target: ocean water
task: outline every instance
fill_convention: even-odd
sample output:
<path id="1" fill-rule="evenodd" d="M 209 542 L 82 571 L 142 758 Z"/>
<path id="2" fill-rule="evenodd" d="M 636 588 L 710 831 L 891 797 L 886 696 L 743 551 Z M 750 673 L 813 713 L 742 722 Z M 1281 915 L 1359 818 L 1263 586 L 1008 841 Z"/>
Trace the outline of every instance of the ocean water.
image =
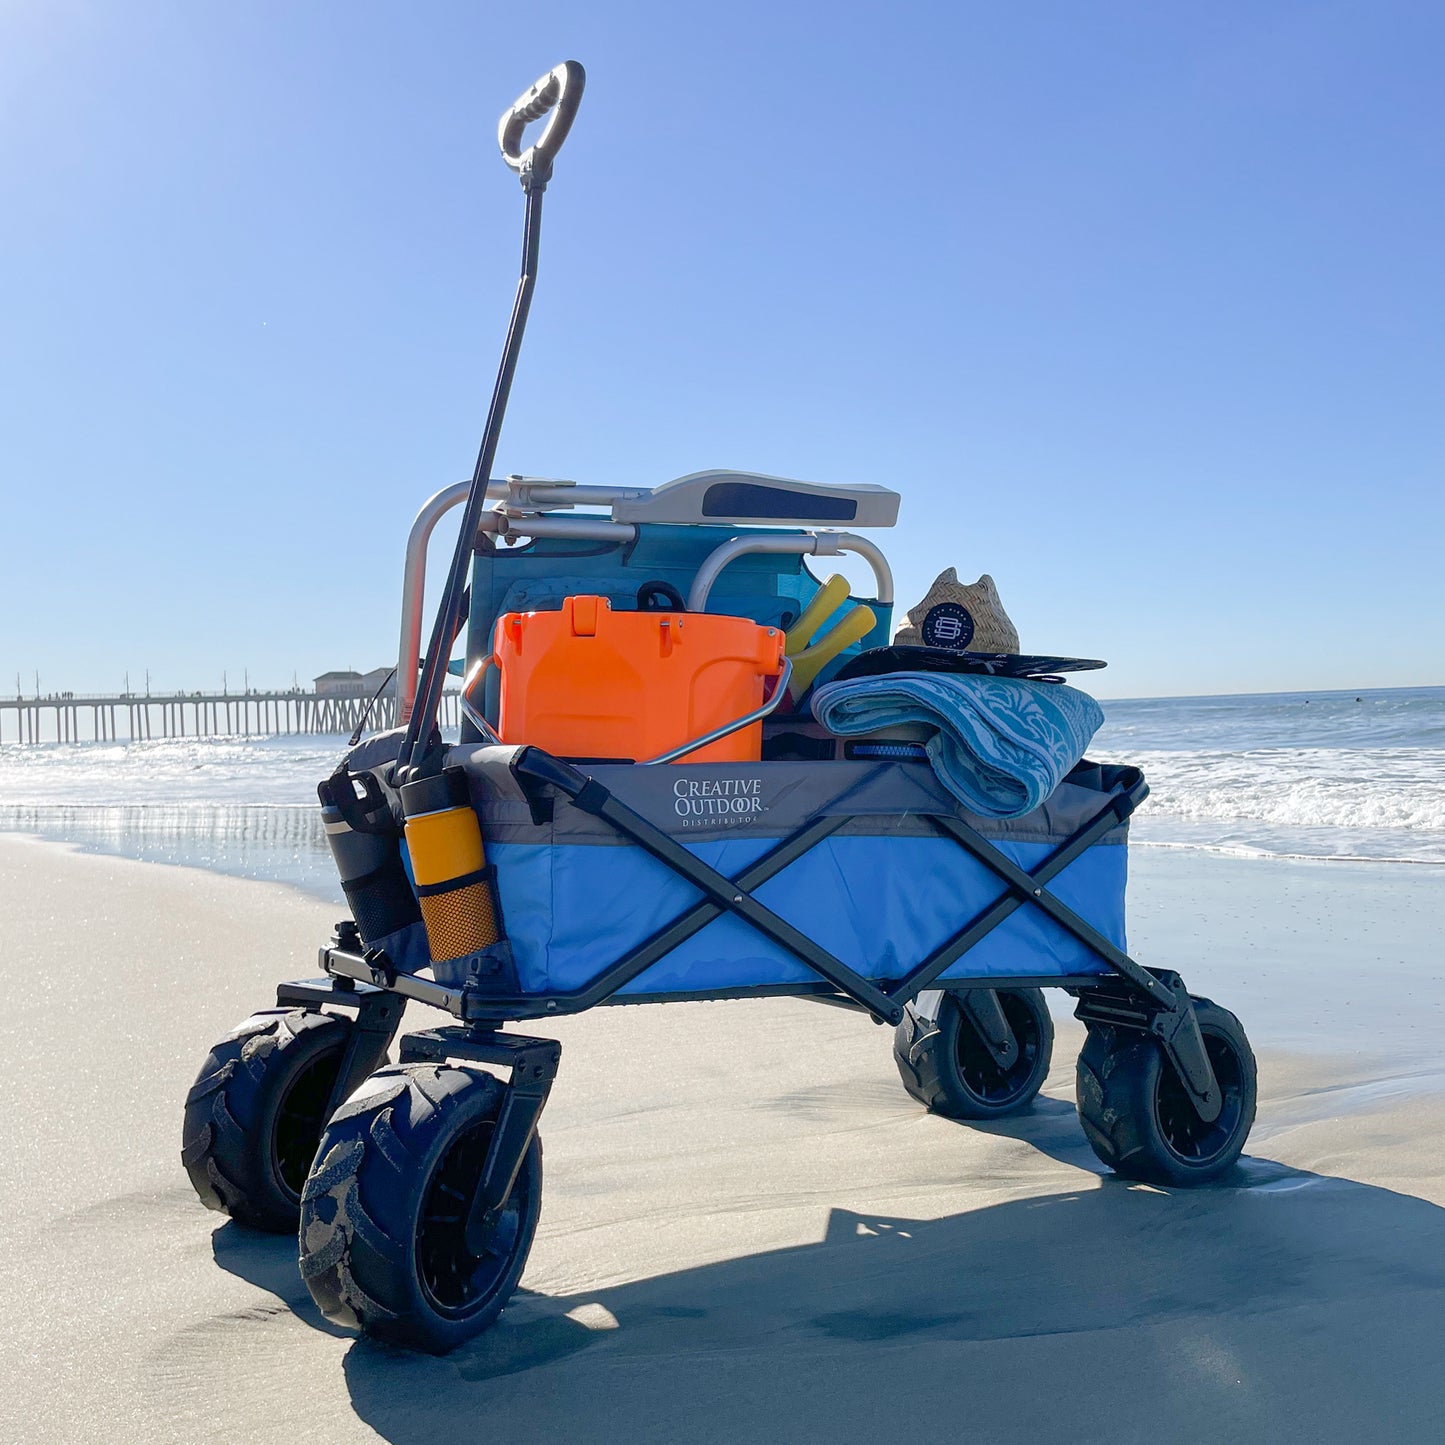
<path id="1" fill-rule="evenodd" d="M 147 741 L 0 746 L 0 828 L 68 842 L 84 849 L 292 884 L 339 904 L 343 898 L 322 827 L 315 786 L 334 769 L 347 746 L 346 735 L 168 739 Z"/>
<path id="2" fill-rule="evenodd" d="M 1133 762 L 1144 769 L 1152 793 L 1137 818 L 1135 840 L 1148 844 L 1202 848 L 1245 856 L 1445 863 L 1445 687 L 1409 689 L 1122 701 L 1105 703 L 1106 721 L 1089 752 L 1102 760 Z"/>
<path id="3" fill-rule="evenodd" d="M 1294 858 L 1445 866 L 1445 687 L 1370 691 L 1117 701 L 1105 702 L 1106 722 L 1089 751 L 1096 759 L 1139 764 L 1150 781 L 1151 796 L 1134 820 L 1132 839 L 1137 846 L 1203 850 L 1259 859 Z M 290 882 L 338 902 L 340 895 L 320 824 L 314 787 L 333 768 L 347 741 L 340 736 L 168 740 L 136 743 L 0 744 L 0 828 L 60 839 L 91 849 Z"/>

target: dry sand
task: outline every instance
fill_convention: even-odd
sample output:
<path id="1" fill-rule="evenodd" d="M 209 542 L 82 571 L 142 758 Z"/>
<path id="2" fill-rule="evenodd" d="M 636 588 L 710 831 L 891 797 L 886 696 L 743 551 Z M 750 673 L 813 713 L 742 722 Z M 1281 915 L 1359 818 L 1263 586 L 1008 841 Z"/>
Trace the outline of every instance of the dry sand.
<path id="1" fill-rule="evenodd" d="M 1079 1133 L 1070 1100 L 1079 1026 L 1061 1020 L 1054 1072 L 1033 1113 L 983 1130 L 925 1116 L 900 1089 L 884 1031 L 855 1016 L 793 1000 L 604 1010 L 558 1023 L 563 1069 L 543 1122 L 547 1167 L 542 1222 L 521 1293 L 489 1336 L 444 1360 L 403 1354 L 330 1330 L 296 1276 L 293 1242 L 247 1233 L 199 1207 L 178 1164 L 181 1100 L 208 1045 L 288 976 L 306 976 L 334 910 L 287 889 L 0 837 L 0 913 L 6 950 L 0 1043 L 0 1439 L 6 1441 L 737 1441 L 1439 1440 L 1445 1437 L 1445 1095 L 1441 1094 L 1445 991 L 1434 917 L 1445 880 L 1440 871 L 1251 863 L 1137 853 L 1132 942 L 1147 963 L 1169 963 L 1243 1016 L 1261 1057 L 1262 1101 L 1249 1158 L 1229 1187 L 1170 1193 L 1105 1178 Z"/>

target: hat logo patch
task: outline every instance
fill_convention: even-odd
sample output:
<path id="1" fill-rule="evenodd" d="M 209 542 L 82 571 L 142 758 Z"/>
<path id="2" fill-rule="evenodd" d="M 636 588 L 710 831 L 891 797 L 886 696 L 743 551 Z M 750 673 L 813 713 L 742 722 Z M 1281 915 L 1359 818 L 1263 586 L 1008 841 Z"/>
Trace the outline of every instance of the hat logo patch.
<path id="1" fill-rule="evenodd" d="M 955 602 L 942 602 L 930 608 L 923 621 L 921 628 L 922 641 L 925 646 L 961 651 L 967 649 L 975 631 L 974 619 L 966 608 Z"/>

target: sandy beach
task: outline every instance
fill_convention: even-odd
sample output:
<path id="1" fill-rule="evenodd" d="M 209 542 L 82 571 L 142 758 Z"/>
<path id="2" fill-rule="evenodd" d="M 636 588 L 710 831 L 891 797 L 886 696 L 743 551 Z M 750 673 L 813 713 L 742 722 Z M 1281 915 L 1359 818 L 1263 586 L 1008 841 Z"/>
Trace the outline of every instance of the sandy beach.
<path id="1" fill-rule="evenodd" d="M 0 1436 L 5 1441 L 376 1440 L 768 1441 L 977 1440 L 1438 1440 L 1445 1399 L 1437 1346 L 1445 1331 L 1445 967 L 1434 932 L 1439 868 L 1240 861 L 1165 850 L 1135 850 L 1130 946 L 1146 963 L 1168 964 L 1244 1018 L 1261 1063 L 1261 1108 L 1244 1164 L 1226 1186 L 1190 1193 L 1127 1185 L 1102 1174 L 1073 1117 L 1073 1065 L 1083 1030 L 1064 1014 L 1046 1093 L 1028 1115 L 980 1130 L 925 1115 L 901 1090 L 884 1032 L 860 1017 L 795 1001 L 610 1009 L 557 1023 L 563 1067 L 542 1127 L 547 1160 L 542 1222 L 520 1293 L 491 1334 L 444 1360 L 395 1352 L 324 1326 L 297 1275 L 292 1241 L 249 1233 L 200 1208 L 178 1163 L 181 1100 L 207 1047 L 289 977 L 309 974 L 335 910 L 292 889 L 0 836 L 0 884 L 7 951 L 0 1042 L 5 1124 L 0 1186 Z"/>

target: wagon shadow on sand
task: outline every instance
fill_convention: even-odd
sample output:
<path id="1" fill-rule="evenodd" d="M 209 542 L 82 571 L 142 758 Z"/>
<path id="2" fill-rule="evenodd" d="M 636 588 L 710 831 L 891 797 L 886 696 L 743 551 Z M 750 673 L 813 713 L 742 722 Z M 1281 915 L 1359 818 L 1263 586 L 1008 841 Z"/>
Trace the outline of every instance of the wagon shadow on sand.
<path id="1" fill-rule="evenodd" d="M 1445 1403 L 1438 1358 L 1445 1335 L 1445 1209 L 1389 1190 L 1248 1158 L 1221 1187 L 1172 1192 L 1096 1175 L 1073 1189 L 924 1221 L 832 1210 L 823 1240 L 560 1297 L 521 1291 L 493 1330 L 447 1357 L 434 1359 L 358 1339 L 345 1357 L 346 1382 L 358 1417 L 395 1445 L 432 1445 L 439 1439 L 662 1441 L 666 1440 L 1093 1439 L 1223 1438 L 1266 1430 L 1277 1439 L 1432 1438 Z M 295 1272 L 293 1246 L 226 1227 L 216 1232 L 217 1263 L 281 1297 L 306 1322 L 327 1330 Z M 1063 1115 L 1044 1102 L 1033 1115 L 990 1128 L 1071 1157 Z"/>

